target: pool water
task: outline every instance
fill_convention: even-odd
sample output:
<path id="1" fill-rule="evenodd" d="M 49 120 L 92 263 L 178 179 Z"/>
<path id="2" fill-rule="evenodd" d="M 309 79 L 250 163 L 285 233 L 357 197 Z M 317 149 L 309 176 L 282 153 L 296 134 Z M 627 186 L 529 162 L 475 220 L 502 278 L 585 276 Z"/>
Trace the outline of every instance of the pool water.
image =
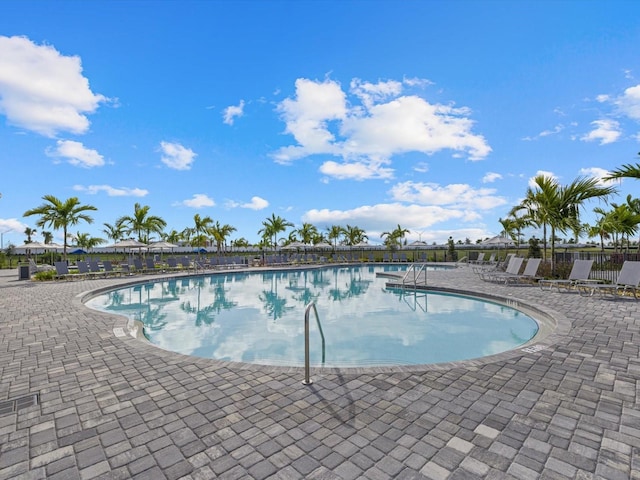
<path id="1" fill-rule="evenodd" d="M 353 367 L 428 364 L 477 358 L 513 349 L 529 341 L 539 329 L 534 319 L 519 311 L 504 305 L 471 297 L 439 293 L 385 289 L 388 279 L 376 277 L 376 272 L 405 269 L 403 265 L 370 265 L 281 271 L 218 273 L 207 276 L 174 279 L 130 286 L 102 294 L 86 302 L 91 308 L 123 315 L 143 323 L 145 334 L 150 342 L 164 349 L 184 354 L 207 358 L 267 365 L 304 366 L 304 309 L 311 302 L 315 302 L 326 342 L 323 353 L 320 333 L 313 314 L 310 318 L 310 358 L 313 366 Z"/>

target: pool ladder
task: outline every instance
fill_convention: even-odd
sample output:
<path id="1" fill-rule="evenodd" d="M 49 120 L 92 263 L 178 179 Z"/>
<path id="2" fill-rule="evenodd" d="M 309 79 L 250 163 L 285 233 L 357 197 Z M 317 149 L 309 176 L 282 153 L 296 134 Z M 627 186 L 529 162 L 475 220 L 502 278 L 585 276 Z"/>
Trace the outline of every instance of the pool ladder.
<path id="1" fill-rule="evenodd" d="M 427 263 L 413 263 L 408 267 L 407 271 L 402 280 L 402 288 L 406 288 L 411 287 L 416 289 L 418 285 L 418 281 L 421 280 L 421 276 L 423 273 L 424 285 L 426 288 L 427 284 Z M 421 287 L 423 285 L 422 280 L 420 283 Z"/>
<path id="2" fill-rule="evenodd" d="M 325 360 L 325 339 L 321 325 L 315 302 L 311 302 L 305 309 L 304 323 L 305 331 L 305 378 L 302 383 L 305 385 L 309 385 L 313 383 L 310 377 L 310 357 L 309 353 L 310 349 L 309 344 L 309 334 L 310 330 L 309 325 L 309 319 L 310 311 L 313 310 L 315 315 L 317 325 L 321 336 L 322 344 L 322 363 L 324 366 Z"/>

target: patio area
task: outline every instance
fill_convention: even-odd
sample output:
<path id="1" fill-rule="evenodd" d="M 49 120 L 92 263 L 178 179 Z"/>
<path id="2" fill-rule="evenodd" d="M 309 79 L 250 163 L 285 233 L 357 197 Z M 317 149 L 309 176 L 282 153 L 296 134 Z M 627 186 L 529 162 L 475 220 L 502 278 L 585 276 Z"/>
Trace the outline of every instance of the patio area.
<path id="1" fill-rule="evenodd" d="M 99 278 L 70 282 L 19 282 L 16 270 L 0 271 L 0 479 L 17 479 L 317 479 L 608 479 L 640 480 L 640 302 L 630 299 L 614 300 L 545 291 L 533 286 L 508 286 L 484 283 L 467 267 L 429 273 L 429 285 L 498 296 L 543 310 L 560 320 L 560 326 L 547 340 L 485 360 L 430 366 L 312 371 L 313 385 L 302 385 L 303 369 L 267 367 L 198 359 L 164 351 L 123 334 L 124 319 L 87 309 L 80 300 L 83 292 L 129 282 L 130 278 Z"/>

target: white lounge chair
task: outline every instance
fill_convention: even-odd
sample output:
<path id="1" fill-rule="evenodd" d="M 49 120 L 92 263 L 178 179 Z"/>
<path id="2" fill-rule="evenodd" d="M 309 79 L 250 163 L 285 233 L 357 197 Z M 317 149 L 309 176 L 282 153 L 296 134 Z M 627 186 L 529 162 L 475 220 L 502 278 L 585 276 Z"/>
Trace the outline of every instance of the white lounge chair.
<path id="1" fill-rule="evenodd" d="M 55 267 L 47 264 L 42 264 L 38 265 L 33 259 L 29 258 L 29 270 L 31 275 L 36 274 L 34 273 L 41 272 L 55 270 Z"/>
<path id="2" fill-rule="evenodd" d="M 609 294 L 616 298 L 623 296 L 629 292 L 633 293 L 634 298 L 638 300 L 638 291 L 640 284 L 640 261 L 625 261 L 619 273 L 615 283 L 578 283 L 576 286 L 581 296 L 592 296 L 596 291 L 602 296 Z"/>
<path id="3" fill-rule="evenodd" d="M 567 279 L 541 279 L 538 283 L 541 289 L 551 291 L 555 286 L 559 292 L 561 287 L 567 290 L 579 283 L 588 283 L 590 274 L 594 260 L 590 259 L 586 260 L 576 259 L 573 263 L 571 270 Z"/>
<path id="4" fill-rule="evenodd" d="M 510 275 L 517 275 L 521 268 L 522 264 L 524 260 L 523 257 L 512 256 L 509 261 L 505 270 L 503 271 L 497 270 L 493 270 L 479 271 L 477 272 L 481 279 L 485 281 L 497 282 L 504 281 L 502 277 Z"/>
<path id="5" fill-rule="evenodd" d="M 511 285 L 520 284 L 531 284 L 540 278 L 537 275 L 538 270 L 541 263 L 542 258 L 531 258 L 528 259 L 524 270 L 522 274 L 506 275 L 503 277 L 505 284 Z"/>

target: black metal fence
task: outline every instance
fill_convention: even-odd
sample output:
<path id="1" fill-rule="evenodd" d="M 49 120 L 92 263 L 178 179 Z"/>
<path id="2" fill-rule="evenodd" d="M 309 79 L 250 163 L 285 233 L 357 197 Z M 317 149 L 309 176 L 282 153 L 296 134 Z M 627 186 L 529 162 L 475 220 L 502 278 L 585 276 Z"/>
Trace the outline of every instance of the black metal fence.
<path id="1" fill-rule="evenodd" d="M 600 279 L 615 282 L 622 266 L 625 261 L 640 261 L 640 254 L 636 253 L 620 253 L 584 252 L 577 251 L 573 252 L 556 252 L 555 259 L 556 270 L 561 271 L 566 270 L 570 270 L 572 262 L 576 259 L 593 259 L 594 261 L 591 273 L 591 278 Z"/>

